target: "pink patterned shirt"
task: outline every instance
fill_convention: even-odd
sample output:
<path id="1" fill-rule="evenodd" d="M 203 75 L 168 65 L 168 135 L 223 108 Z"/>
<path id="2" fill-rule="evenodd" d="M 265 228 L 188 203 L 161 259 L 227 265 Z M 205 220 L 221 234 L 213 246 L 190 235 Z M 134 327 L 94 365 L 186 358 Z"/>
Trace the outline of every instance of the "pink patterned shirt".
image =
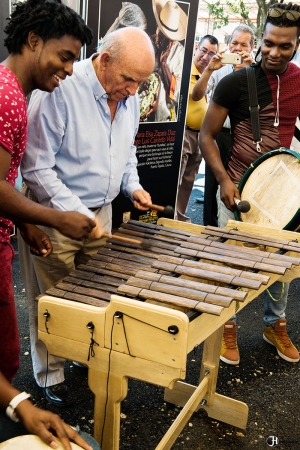
<path id="1" fill-rule="evenodd" d="M 15 187 L 15 181 L 18 175 L 18 169 L 26 147 L 27 137 L 27 101 L 22 89 L 16 76 L 11 70 L 0 64 L 0 145 L 11 154 L 11 161 L 9 170 L 6 176 L 6 181 Z M 0 242 L 9 242 L 11 232 L 13 228 L 13 223 L 6 219 L 0 217 Z"/>

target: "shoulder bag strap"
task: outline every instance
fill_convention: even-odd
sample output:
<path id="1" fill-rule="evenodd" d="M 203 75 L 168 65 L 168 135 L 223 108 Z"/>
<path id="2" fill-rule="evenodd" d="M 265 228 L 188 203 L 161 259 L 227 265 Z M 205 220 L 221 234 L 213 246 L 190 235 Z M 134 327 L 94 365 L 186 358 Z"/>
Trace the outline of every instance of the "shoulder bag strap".
<path id="1" fill-rule="evenodd" d="M 258 103 L 256 83 L 255 74 L 254 68 L 248 66 L 246 69 L 247 80 L 249 96 L 249 102 L 250 106 L 249 106 L 252 129 L 253 137 L 253 142 L 256 146 L 256 150 L 261 153 L 260 142 L 262 141 L 260 127 L 259 117 L 259 113 L 260 107 Z"/>

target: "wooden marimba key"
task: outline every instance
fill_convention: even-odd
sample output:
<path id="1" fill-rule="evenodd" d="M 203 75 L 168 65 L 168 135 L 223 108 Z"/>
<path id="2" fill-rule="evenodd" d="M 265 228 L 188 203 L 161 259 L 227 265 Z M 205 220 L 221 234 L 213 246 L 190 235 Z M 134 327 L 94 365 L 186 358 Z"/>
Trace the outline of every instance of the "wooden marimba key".
<path id="1" fill-rule="evenodd" d="M 216 394 L 215 389 L 219 360 L 219 351 L 223 325 L 234 313 L 237 305 L 241 309 L 271 284 L 294 270 L 300 263 L 300 244 L 293 242 L 296 233 L 287 232 L 291 239 L 276 239 L 264 236 L 234 230 L 198 227 L 201 234 L 170 227 L 171 220 L 161 219 L 166 226 L 147 224 L 134 221 L 122 225 L 117 233 L 122 239 L 111 238 L 85 265 L 81 265 L 39 299 L 39 338 L 45 342 L 50 353 L 86 364 L 89 368 L 89 386 L 95 394 L 95 437 L 102 445 L 103 450 L 119 449 L 120 413 L 120 402 L 127 394 L 127 377 L 132 377 L 166 387 L 166 400 L 179 404 L 186 394 L 180 394 L 181 401 L 174 397 L 180 385 L 177 380 L 185 378 L 187 354 L 198 344 L 205 341 L 200 383 L 181 412 L 182 418 L 172 426 L 156 449 L 169 449 L 193 411 L 197 409 L 201 400 L 205 398 L 207 403 L 205 407 L 209 416 L 242 428 L 246 427 L 248 411 L 247 404 Z M 267 247 L 269 251 L 234 245 L 223 241 L 227 240 Z M 274 249 L 292 253 L 288 255 L 276 253 Z M 141 244 L 133 243 L 132 239 L 140 240 Z M 127 236 L 132 242 L 124 242 Z M 226 414 L 220 412 L 225 408 Z"/>

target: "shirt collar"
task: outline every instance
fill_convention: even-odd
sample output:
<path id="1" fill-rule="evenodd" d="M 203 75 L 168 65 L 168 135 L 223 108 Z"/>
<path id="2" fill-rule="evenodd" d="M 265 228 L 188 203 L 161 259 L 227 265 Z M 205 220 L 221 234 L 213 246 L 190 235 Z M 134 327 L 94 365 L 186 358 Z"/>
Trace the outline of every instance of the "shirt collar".
<path id="1" fill-rule="evenodd" d="M 92 60 L 100 54 L 96 53 L 86 60 L 87 64 L 86 65 L 86 73 L 90 81 L 91 87 L 93 91 L 94 96 L 97 100 L 102 97 L 107 99 L 107 95 L 105 90 L 96 75 L 92 61 L 94 61 Z M 126 98 L 118 103 L 122 103 L 126 104 L 126 102 L 129 97 L 126 97 Z"/>
<path id="2" fill-rule="evenodd" d="M 193 61 L 192 63 L 192 67 L 191 74 L 194 75 L 201 75 L 201 74 L 196 67 Z"/>
<path id="3" fill-rule="evenodd" d="M 97 99 L 103 97 L 101 96 L 106 96 L 107 99 L 107 95 L 105 90 L 101 84 L 95 72 L 92 61 L 94 58 L 98 56 L 98 53 L 94 53 L 90 58 L 86 60 L 86 73 L 89 79 L 94 96 Z"/>

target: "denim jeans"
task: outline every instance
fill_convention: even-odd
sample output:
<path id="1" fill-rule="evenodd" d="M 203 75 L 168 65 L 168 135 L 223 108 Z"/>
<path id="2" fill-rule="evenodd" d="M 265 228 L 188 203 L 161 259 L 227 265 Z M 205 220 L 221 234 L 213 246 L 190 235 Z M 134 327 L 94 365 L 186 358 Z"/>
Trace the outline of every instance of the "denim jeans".
<path id="1" fill-rule="evenodd" d="M 287 304 L 287 300 L 289 288 L 289 283 L 283 283 L 277 281 L 270 286 L 268 290 L 265 291 L 264 296 L 264 322 L 266 326 L 270 326 L 274 327 L 276 321 L 280 319 L 285 318 L 285 312 Z M 220 186 L 217 192 L 218 216 L 218 225 L 222 228 L 226 226 L 228 220 L 235 220 L 234 213 L 228 210 L 220 198 Z M 236 316 L 234 316 L 229 320 L 236 321 Z"/>

